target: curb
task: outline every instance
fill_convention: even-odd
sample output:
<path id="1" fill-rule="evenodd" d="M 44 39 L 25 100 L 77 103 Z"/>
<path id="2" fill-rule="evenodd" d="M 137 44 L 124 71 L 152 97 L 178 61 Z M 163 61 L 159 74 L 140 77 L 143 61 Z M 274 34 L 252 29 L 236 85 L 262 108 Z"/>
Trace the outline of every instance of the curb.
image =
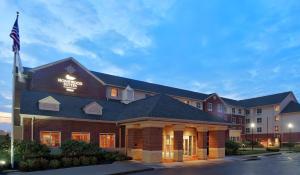
<path id="1" fill-rule="evenodd" d="M 155 169 L 153 168 L 146 168 L 144 169 L 134 170 L 122 172 L 109 174 L 112 175 L 123 175 L 135 173 L 144 172 L 148 171 L 152 171 Z"/>

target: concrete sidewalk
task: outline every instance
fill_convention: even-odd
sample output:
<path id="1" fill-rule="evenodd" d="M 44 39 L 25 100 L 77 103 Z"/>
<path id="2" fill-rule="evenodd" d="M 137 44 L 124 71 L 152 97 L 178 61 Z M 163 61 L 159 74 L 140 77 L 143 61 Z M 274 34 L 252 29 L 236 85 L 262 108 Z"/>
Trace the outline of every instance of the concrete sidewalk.
<path id="1" fill-rule="evenodd" d="M 109 175 L 126 174 L 153 170 L 153 168 L 149 166 L 147 166 L 143 164 L 132 161 L 123 161 L 121 162 L 115 162 L 111 164 L 96 165 L 88 166 L 74 167 L 68 168 L 54 169 L 41 171 L 27 172 L 19 172 L 7 173 L 10 175 L 70 175 L 106 175 L 111 174 Z"/>

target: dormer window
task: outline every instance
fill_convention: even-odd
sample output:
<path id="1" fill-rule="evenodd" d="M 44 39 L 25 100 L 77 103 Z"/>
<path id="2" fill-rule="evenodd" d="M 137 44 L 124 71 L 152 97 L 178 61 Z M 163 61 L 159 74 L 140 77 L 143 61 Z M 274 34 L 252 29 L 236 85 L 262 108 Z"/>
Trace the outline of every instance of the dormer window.
<path id="1" fill-rule="evenodd" d="M 97 115 L 102 115 L 102 111 L 103 107 L 96 102 L 94 102 L 87 104 L 83 109 L 83 111 L 86 113 L 84 114 Z"/>
<path id="2" fill-rule="evenodd" d="M 44 98 L 40 100 L 39 100 L 38 104 L 39 106 L 39 110 L 55 111 L 59 111 L 60 107 L 60 103 L 55 99 L 51 96 L 47 96 L 49 97 Z"/>
<path id="3" fill-rule="evenodd" d="M 111 94 L 110 92 L 111 97 L 117 97 L 118 95 L 118 89 L 116 88 L 111 88 Z"/>
<path id="4" fill-rule="evenodd" d="M 130 102 L 134 101 L 134 91 L 129 85 L 123 90 L 122 95 L 122 102 L 126 104 L 130 103 Z"/>

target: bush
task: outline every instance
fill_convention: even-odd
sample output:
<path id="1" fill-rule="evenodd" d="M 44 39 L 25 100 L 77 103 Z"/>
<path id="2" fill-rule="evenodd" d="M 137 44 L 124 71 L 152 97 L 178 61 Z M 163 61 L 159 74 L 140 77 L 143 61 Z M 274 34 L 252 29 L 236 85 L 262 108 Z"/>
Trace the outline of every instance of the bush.
<path id="1" fill-rule="evenodd" d="M 238 151 L 239 147 L 240 149 L 240 144 L 236 142 L 229 140 L 228 139 L 225 143 L 225 151 L 226 155 L 236 155 Z"/>
<path id="2" fill-rule="evenodd" d="M 50 150 L 46 145 L 42 145 L 36 142 L 32 141 L 19 141 L 15 142 L 15 157 L 16 161 L 29 159 L 34 158 L 46 157 L 49 156 L 50 152 Z"/>
<path id="3" fill-rule="evenodd" d="M 80 160 L 76 157 L 74 157 L 72 161 L 73 166 L 79 166 L 80 164 Z"/>
<path id="4" fill-rule="evenodd" d="M 25 161 L 20 161 L 18 166 L 21 171 L 29 171 L 29 167 L 27 162 Z"/>
<path id="5" fill-rule="evenodd" d="M 30 171 L 39 170 L 41 168 L 40 163 L 40 159 L 28 159 L 27 162 L 28 166 L 28 170 Z"/>
<path id="6" fill-rule="evenodd" d="M 41 169 L 47 169 L 49 166 L 49 161 L 46 159 L 42 158 L 41 157 L 40 162 Z"/>
<path id="7" fill-rule="evenodd" d="M 61 167 L 61 162 L 59 160 L 53 159 L 55 160 L 51 160 L 49 164 L 49 167 L 53 169 L 56 169 Z"/>
<path id="8" fill-rule="evenodd" d="M 97 145 L 85 143 L 86 142 L 70 140 L 65 142 L 64 142 L 61 147 L 62 153 L 63 155 L 68 157 L 79 156 L 88 156 L 97 154 L 101 152 L 101 150 Z"/>
<path id="9" fill-rule="evenodd" d="M 93 164 L 97 164 L 98 162 L 97 157 L 93 156 L 91 157 L 90 158 L 90 163 Z"/>
<path id="10" fill-rule="evenodd" d="M 62 158 L 62 163 L 63 167 L 68 167 L 72 166 L 72 158 L 69 158 L 66 157 Z"/>
<path id="11" fill-rule="evenodd" d="M 81 165 L 89 165 L 90 163 L 90 162 L 89 158 L 85 156 L 81 156 L 80 159 L 79 157 Z"/>
<path id="12" fill-rule="evenodd" d="M 271 152 L 279 152 L 280 150 L 280 148 L 274 147 L 270 147 L 266 148 L 266 151 Z"/>

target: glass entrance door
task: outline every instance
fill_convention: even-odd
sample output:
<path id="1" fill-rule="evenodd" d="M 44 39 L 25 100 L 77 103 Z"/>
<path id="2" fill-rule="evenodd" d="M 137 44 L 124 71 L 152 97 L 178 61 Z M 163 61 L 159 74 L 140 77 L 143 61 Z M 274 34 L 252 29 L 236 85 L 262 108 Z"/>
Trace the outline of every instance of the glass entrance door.
<path id="1" fill-rule="evenodd" d="M 192 138 L 194 137 L 190 136 L 183 136 L 183 155 L 186 156 L 190 156 L 192 155 L 192 151 L 193 143 L 192 145 L 193 141 Z"/>
<path id="2" fill-rule="evenodd" d="M 174 141 L 173 136 L 167 135 L 165 136 L 164 137 L 164 143 L 163 158 L 166 159 L 172 159 L 173 157 L 173 143 Z"/>

